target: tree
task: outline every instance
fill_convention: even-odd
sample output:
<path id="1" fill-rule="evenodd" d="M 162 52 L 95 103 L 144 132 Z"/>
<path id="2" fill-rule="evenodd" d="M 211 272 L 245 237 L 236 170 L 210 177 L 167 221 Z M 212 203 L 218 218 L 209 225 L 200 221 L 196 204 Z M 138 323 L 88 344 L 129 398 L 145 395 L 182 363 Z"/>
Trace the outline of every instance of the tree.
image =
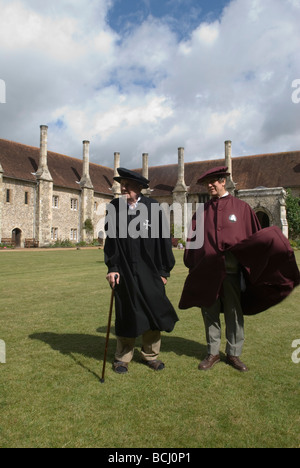
<path id="1" fill-rule="evenodd" d="M 290 189 L 288 189 L 287 192 L 286 206 L 287 210 L 287 219 L 289 227 L 289 235 L 290 239 L 295 240 L 300 238 L 300 197 L 297 197 L 293 196 Z"/>
<path id="2" fill-rule="evenodd" d="M 84 223 L 83 228 L 84 229 L 85 229 L 87 233 L 92 233 L 93 231 L 93 224 L 91 219 L 89 218 L 87 218 Z"/>

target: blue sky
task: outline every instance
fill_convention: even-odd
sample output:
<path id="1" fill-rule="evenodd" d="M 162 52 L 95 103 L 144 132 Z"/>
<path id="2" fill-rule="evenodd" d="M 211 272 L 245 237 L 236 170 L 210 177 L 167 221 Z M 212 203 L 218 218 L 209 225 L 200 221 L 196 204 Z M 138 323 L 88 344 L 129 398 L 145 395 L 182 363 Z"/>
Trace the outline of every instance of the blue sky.
<path id="1" fill-rule="evenodd" d="M 49 125 L 48 150 L 82 158 L 82 140 L 90 139 L 91 161 L 112 167 L 114 151 L 121 152 L 121 165 L 136 168 L 141 165 L 142 153 L 149 153 L 150 165 L 177 163 L 177 147 L 185 147 L 185 161 L 223 158 L 225 140 L 232 140 L 233 156 L 238 156 L 294 150 L 300 150 L 300 103 L 292 101 L 293 85 L 300 77 L 300 0 L 158 0 L 53 0 L 47 3 L 36 0 L 0 0 L 0 80 L 4 81 L 6 90 L 5 103 L 0 103 L 0 138 L 39 147 L 39 125 Z"/>
<path id="2" fill-rule="evenodd" d="M 108 20 L 109 24 L 114 30 L 123 35 L 131 31 L 139 24 L 146 20 L 150 16 L 160 19 L 166 22 L 177 35 L 180 40 L 190 35 L 193 29 L 199 25 L 201 21 L 213 21 L 220 16 L 224 8 L 229 2 L 229 0 L 114 0 L 113 6 L 108 14 Z"/>

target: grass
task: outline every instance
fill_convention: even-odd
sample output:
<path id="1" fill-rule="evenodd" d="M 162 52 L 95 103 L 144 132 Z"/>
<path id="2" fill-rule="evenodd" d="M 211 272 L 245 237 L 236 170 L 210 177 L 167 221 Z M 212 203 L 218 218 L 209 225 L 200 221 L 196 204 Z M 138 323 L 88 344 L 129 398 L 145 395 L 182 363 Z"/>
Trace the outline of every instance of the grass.
<path id="1" fill-rule="evenodd" d="M 116 343 L 112 328 L 105 384 L 100 384 L 110 293 L 105 277 L 106 271 L 102 250 L 82 250 L 62 251 L 1 252 L 0 338 L 6 342 L 7 362 L 0 365 L 0 448 L 180 448 L 219 447 L 243 448 L 250 447 L 299 447 L 299 377 L 300 365 L 292 362 L 292 342 L 300 338 L 299 321 L 300 287 L 281 304 L 255 317 L 246 317 L 246 341 L 242 360 L 251 368 L 249 373 L 241 374 L 222 362 L 207 373 L 197 371 L 198 362 L 205 356 L 206 348 L 201 314 L 198 309 L 178 312 L 180 320 L 172 334 L 164 334 L 161 357 L 167 368 L 158 374 L 139 363 L 140 339 L 137 339 L 137 350 L 128 375 L 121 376 L 114 373 L 111 367 Z M 177 263 L 168 287 L 168 294 L 176 308 L 187 272 L 182 262 L 182 252 L 175 251 Z M 300 263 L 300 251 L 296 258 Z"/>

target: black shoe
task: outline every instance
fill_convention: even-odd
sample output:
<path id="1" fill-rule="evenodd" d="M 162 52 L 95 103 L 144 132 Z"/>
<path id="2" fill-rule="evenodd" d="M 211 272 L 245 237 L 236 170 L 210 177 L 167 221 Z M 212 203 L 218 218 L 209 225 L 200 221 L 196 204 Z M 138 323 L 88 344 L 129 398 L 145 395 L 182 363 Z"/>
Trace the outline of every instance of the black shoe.
<path id="1" fill-rule="evenodd" d="M 124 374 L 128 372 L 128 363 L 126 363 L 121 361 L 115 360 L 113 364 L 114 371 L 119 374 Z"/>
<path id="2" fill-rule="evenodd" d="M 143 363 L 153 370 L 158 371 L 163 370 L 165 368 L 165 364 L 162 361 L 158 360 L 154 360 L 150 361 L 143 361 Z"/>

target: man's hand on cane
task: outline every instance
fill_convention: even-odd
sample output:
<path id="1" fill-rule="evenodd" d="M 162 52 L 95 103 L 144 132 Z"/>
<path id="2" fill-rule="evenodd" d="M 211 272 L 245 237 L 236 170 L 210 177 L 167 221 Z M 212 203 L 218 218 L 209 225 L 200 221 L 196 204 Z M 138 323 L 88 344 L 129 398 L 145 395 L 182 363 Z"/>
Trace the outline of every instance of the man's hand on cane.
<path id="1" fill-rule="evenodd" d="M 120 281 L 120 274 L 115 272 L 111 273 L 109 273 L 106 277 L 106 278 L 110 285 L 113 290 L 117 284 L 118 285 Z M 167 278 L 163 277 L 161 277 L 162 280 L 164 285 L 168 284 L 167 283 Z"/>
<path id="2" fill-rule="evenodd" d="M 106 278 L 110 285 L 113 290 L 117 284 L 118 286 L 120 279 L 120 274 L 116 272 L 112 272 L 107 275 Z"/>

